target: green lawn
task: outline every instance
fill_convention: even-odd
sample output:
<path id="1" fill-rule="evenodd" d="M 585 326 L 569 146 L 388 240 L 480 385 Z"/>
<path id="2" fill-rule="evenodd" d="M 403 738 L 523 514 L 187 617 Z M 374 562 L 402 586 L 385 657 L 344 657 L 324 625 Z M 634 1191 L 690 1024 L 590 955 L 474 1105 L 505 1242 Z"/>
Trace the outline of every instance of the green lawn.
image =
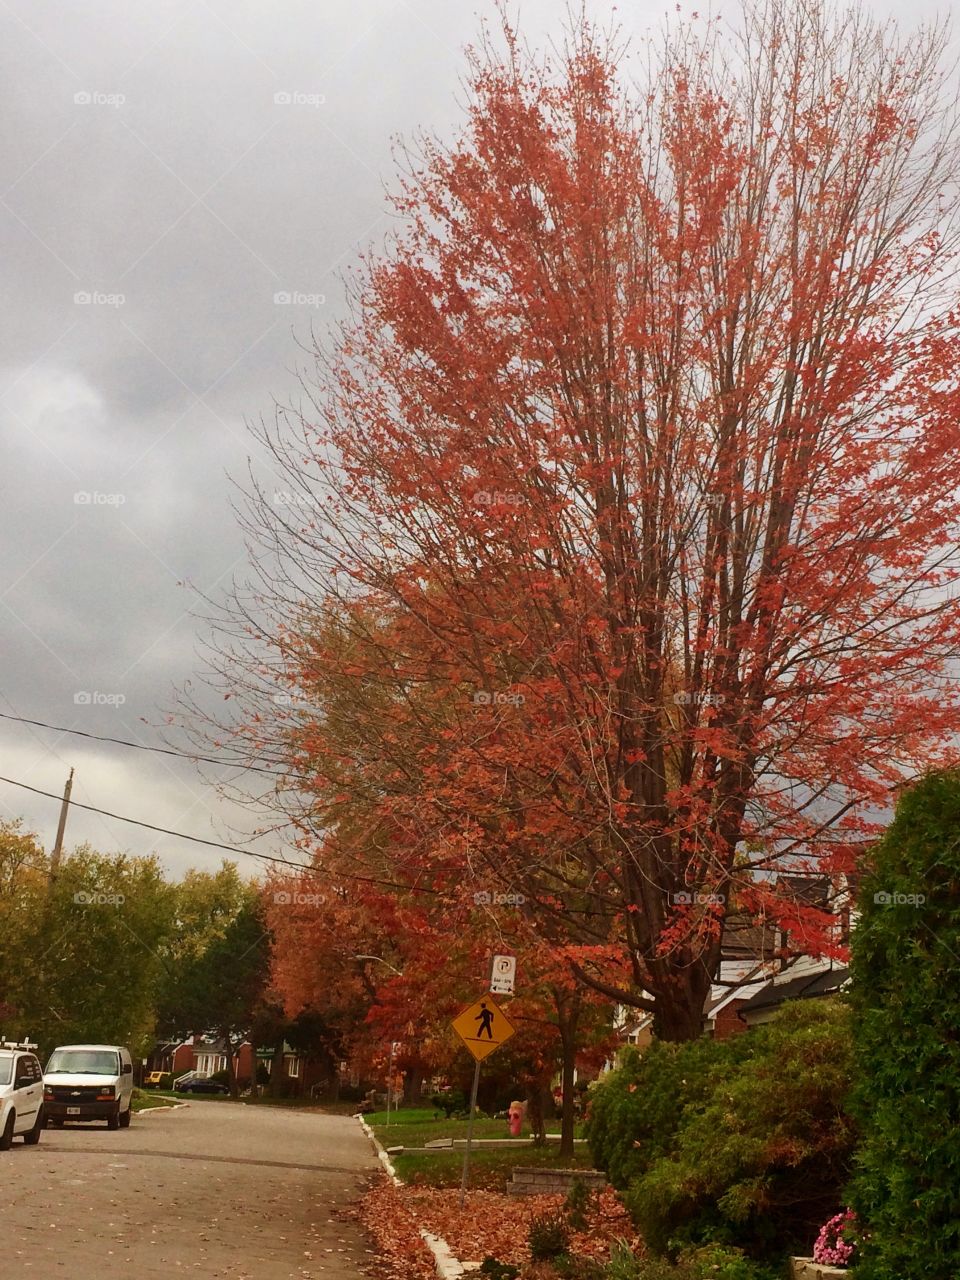
<path id="1" fill-rule="evenodd" d="M 157 1096 L 152 1092 L 135 1089 L 132 1096 L 131 1109 L 134 1113 L 141 1111 L 163 1107 L 173 1106 L 173 1100 L 166 1096 Z"/>
<path id="2" fill-rule="evenodd" d="M 529 1146 L 503 1149 L 478 1149 L 471 1152 L 469 1180 L 470 1188 L 502 1192 L 511 1178 L 513 1169 L 518 1167 L 575 1168 L 591 1169 L 593 1165 L 586 1147 L 577 1147 L 572 1158 L 559 1159 L 556 1143 L 542 1147 Z M 429 1153 L 417 1152 L 390 1157 L 397 1174 L 404 1182 L 414 1185 L 436 1187 L 454 1187 L 460 1185 L 463 1163 L 463 1149 L 451 1152 Z"/>
<path id="3" fill-rule="evenodd" d="M 418 1147 L 443 1138 L 463 1138 L 467 1136 L 468 1123 L 466 1119 L 434 1119 L 434 1110 L 422 1108 L 407 1108 L 391 1112 L 389 1126 L 385 1110 L 363 1116 L 384 1146 L 401 1145 L 408 1147 Z M 477 1117 L 473 1132 L 475 1138 L 510 1139 L 509 1124 L 505 1119 L 495 1120 Z M 559 1120 L 547 1121 L 548 1132 L 559 1132 Z M 523 1138 L 530 1139 L 529 1129 L 525 1126 Z M 579 1124 L 575 1132 L 577 1137 L 583 1136 Z M 520 1140 L 515 1140 L 521 1150 Z"/>

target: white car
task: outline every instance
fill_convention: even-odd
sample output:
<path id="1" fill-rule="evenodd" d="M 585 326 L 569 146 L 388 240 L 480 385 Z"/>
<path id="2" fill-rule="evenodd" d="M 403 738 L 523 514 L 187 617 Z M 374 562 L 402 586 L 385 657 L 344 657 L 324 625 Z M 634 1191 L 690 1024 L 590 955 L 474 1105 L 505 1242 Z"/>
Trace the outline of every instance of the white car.
<path id="1" fill-rule="evenodd" d="M 28 1047 L 4 1042 L 0 1047 L 0 1150 L 8 1150 L 15 1136 L 22 1136 L 26 1145 L 38 1144 L 44 1123 L 43 1108 L 43 1074 L 39 1060 Z"/>
<path id="2" fill-rule="evenodd" d="M 48 1060 L 45 1073 L 43 1099 L 46 1124 L 59 1127 L 68 1121 L 106 1120 L 108 1128 L 128 1127 L 130 1123 L 133 1083 L 131 1055 L 126 1047 L 84 1044 L 61 1046 L 55 1049 Z"/>

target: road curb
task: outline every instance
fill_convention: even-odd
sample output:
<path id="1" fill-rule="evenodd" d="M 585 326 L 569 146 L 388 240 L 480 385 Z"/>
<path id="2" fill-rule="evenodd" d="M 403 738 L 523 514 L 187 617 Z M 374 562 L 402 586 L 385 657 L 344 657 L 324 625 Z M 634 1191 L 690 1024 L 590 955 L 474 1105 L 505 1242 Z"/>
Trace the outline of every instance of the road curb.
<path id="1" fill-rule="evenodd" d="M 465 1264 L 455 1257 L 446 1241 L 441 1237 L 433 1235 L 421 1227 L 418 1232 L 432 1254 L 437 1273 L 441 1280 L 460 1280 L 463 1276 L 477 1270 L 478 1264 Z M 362 1129 L 373 1145 L 380 1161 L 394 1185 L 400 1187 L 404 1185 L 397 1175 L 389 1155 L 361 1114 L 357 1113 L 356 1117 L 359 1121 Z"/>
<path id="2" fill-rule="evenodd" d="M 166 1112 L 187 1107 L 191 1104 L 187 1102 L 176 1102 L 167 1106 L 153 1107 L 143 1109 L 133 1113 L 138 1119 L 147 1115 L 160 1112 Z"/>

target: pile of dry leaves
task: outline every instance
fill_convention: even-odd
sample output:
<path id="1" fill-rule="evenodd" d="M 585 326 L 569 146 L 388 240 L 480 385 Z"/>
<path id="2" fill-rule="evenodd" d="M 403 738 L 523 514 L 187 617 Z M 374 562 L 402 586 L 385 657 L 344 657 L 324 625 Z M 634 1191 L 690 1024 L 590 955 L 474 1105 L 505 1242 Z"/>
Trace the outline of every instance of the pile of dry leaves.
<path id="1" fill-rule="evenodd" d="M 469 1192 L 462 1212 L 459 1206 L 459 1190 L 394 1186 L 385 1176 L 378 1179 L 362 1202 L 359 1218 L 382 1252 L 382 1276 L 407 1280 L 427 1280 L 435 1275 L 432 1258 L 419 1233 L 420 1228 L 444 1239 L 459 1260 L 477 1262 L 489 1255 L 521 1265 L 529 1259 L 527 1241 L 530 1224 L 536 1218 L 556 1214 L 564 1203 L 562 1195 L 517 1197 L 486 1191 Z M 628 1216 L 616 1193 L 608 1189 L 593 1197 L 587 1214 L 588 1230 L 571 1235 L 571 1253 L 600 1260 L 608 1258 L 613 1241 L 624 1238 L 636 1249 L 640 1244 Z"/>

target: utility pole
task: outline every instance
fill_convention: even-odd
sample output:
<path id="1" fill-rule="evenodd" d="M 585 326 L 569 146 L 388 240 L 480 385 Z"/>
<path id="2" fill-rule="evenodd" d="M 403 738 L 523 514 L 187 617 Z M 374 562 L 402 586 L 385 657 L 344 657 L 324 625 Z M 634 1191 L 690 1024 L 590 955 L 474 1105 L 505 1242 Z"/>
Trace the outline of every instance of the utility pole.
<path id="1" fill-rule="evenodd" d="M 74 774 L 72 767 L 65 785 L 61 807 L 55 843 L 51 855 L 48 882 L 52 888 L 59 870 L 65 830 Z"/>

